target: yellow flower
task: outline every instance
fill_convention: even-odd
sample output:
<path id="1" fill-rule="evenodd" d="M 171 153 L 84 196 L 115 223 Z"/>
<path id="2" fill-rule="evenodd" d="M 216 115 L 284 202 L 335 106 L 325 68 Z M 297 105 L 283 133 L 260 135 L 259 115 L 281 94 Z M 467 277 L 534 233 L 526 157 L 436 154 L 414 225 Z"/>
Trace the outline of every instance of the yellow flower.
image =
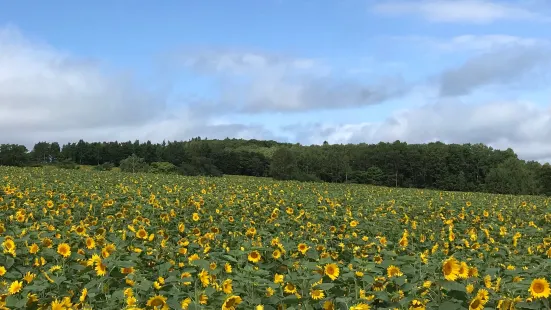
<path id="1" fill-rule="evenodd" d="M 551 292 L 550 289 L 548 281 L 544 278 L 537 278 L 532 281 L 529 290 L 530 293 L 533 298 L 547 298 L 549 297 Z"/>
<path id="2" fill-rule="evenodd" d="M 29 247 L 29 253 L 32 254 L 36 254 L 39 250 L 38 244 L 34 243 Z"/>
<path id="3" fill-rule="evenodd" d="M 323 303 L 323 310 L 335 310 L 335 307 L 333 302 L 329 300 L 328 300 Z"/>
<path id="4" fill-rule="evenodd" d="M 226 279 L 222 284 L 222 289 L 225 294 L 231 294 L 233 290 L 232 283 L 232 279 Z"/>
<path id="5" fill-rule="evenodd" d="M 248 254 L 248 260 L 254 263 L 260 262 L 261 256 L 259 252 L 255 250 Z"/>
<path id="6" fill-rule="evenodd" d="M 349 310 L 370 310 L 371 308 L 368 304 L 362 303 L 360 303 L 350 307 Z"/>
<path id="7" fill-rule="evenodd" d="M 21 290 L 23 286 L 23 282 L 19 281 L 13 281 L 10 285 L 8 289 L 8 293 L 11 295 L 15 294 L 21 291 Z"/>
<path id="8" fill-rule="evenodd" d="M 66 308 L 63 303 L 63 302 L 58 301 L 58 299 L 56 299 L 51 302 L 51 310 L 66 310 Z"/>
<path id="9" fill-rule="evenodd" d="M 25 280 L 28 284 L 32 282 L 36 276 L 36 274 L 32 273 L 30 272 L 31 271 L 27 272 L 23 278 L 23 280 Z"/>
<path id="10" fill-rule="evenodd" d="M 81 303 L 84 302 L 84 301 L 87 296 L 88 291 L 87 288 L 83 288 L 81 293 L 81 297 L 80 295 L 79 300 Z"/>
<path id="11" fill-rule="evenodd" d="M 279 283 L 283 283 L 284 281 L 284 275 L 281 275 L 276 273 L 274 276 L 274 283 L 278 284 Z"/>
<path id="12" fill-rule="evenodd" d="M 146 230 L 143 228 L 141 228 L 137 231 L 136 236 L 137 238 L 145 240 L 148 238 L 148 234 Z"/>
<path id="13" fill-rule="evenodd" d="M 403 275 L 403 274 L 399 268 L 393 265 L 390 265 L 387 269 L 387 274 L 389 278 L 394 277 L 398 277 Z"/>
<path id="14" fill-rule="evenodd" d="M 324 292 L 322 290 L 316 289 L 312 289 L 314 290 L 311 290 L 310 294 L 312 298 L 312 299 L 316 300 L 323 299 L 325 296 Z"/>
<path id="15" fill-rule="evenodd" d="M 102 263 L 98 263 L 96 267 L 95 266 L 96 273 L 98 276 L 102 276 L 106 275 L 106 266 Z"/>
<path id="16" fill-rule="evenodd" d="M 208 286 L 210 282 L 210 278 L 208 272 L 203 269 L 199 274 L 199 278 L 203 286 L 204 287 Z"/>
<path id="17" fill-rule="evenodd" d="M 485 289 L 479 289 L 476 297 L 480 299 L 481 301 L 485 303 L 489 301 L 489 292 Z"/>
<path id="18" fill-rule="evenodd" d="M 422 301 L 415 299 L 410 302 L 409 310 L 425 310 L 426 308 Z"/>
<path id="19" fill-rule="evenodd" d="M 147 306 L 152 307 L 157 307 L 162 308 L 166 306 L 167 297 L 160 295 L 156 295 L 150 298 L 149 298 L 146 304 Z"/>
<path id="20" fill-rule="evenodd" d="M 461 261 L 460 266 L 458 273 L 458 277 L 462 279 L 467 279 L 469 276 L 469 269 L 468 265 L 464 262 L 462 262 Z"/>
<path id="21" fill-rule="evenodd" d="M 58 245 L 57 249 L 57 253 L 61 255 L 65 258 L 69 257 L 71 254 L 71 249 L 69 244 L 65 243 L 62 243 Z"/>
<path id="22" fill-rule="evenodd" d="M 298 251 L 299 251 L 304 255 L 305 255 L 309 248 L 307 244 L 303 243 L 300 243 L 297 247 Z"/>
<path id="23" fill-rule="evenodd" d="M 231 264 L 227 263 L 225 263 L 224 268 L 225 272 L 228 273 L 232 273 L 232 268 Z"/>
<path id="24" fill-rule="evenodd" d="M 295 294 L 297 291 L 297 289 L 295 285 L 291 283 L 287 283 L 284 288 L 284 292 L 290 294 Z"/>
<path id="25" fill-rule="evenodd" d="M 235 310 L 237 306 L 238 305 L 242 302 L 242 298 L 238 296 L 233 295 L 226 298 L 222 306 L 222 310 Z"/>
<path id="26" fill-rule="evenodd" d="M 460 266 L 456 259 L 452 257 L 444 261 L 442 269 L 443 269 L 443 273 L 446 280 L 453 281 L 454 281 L 458 278 L 459 274 Z"/>
<path id="27" fill-rule="evenodd" d="M 483 310 L 484 308 L 485 302 L 478 297 L 476 297 L 470 302 L 469 306 L 469 310 Z"/>
<path id="28" fill-rule="evenodd" d="M 333 280 L 337 279 L 339 275 L 339 268 L 336 264 L 332 263 L 331 263 L 324 266 L 324 271 L 325 275 L 326 275 Z"/>
<path id="29" fill-rule="evenodd" d="M 4 266 L 0 266 L 0 276 L 4 276 L 5 275 L 7 271 L 5 267 Z"/>

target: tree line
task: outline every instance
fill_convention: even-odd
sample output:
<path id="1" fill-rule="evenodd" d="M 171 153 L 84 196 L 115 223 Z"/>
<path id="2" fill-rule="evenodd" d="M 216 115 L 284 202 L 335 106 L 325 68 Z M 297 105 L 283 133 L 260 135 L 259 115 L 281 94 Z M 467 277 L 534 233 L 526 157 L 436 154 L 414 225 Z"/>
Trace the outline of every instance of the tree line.
<path id="1" fill-rule="evenodd" d="M 199 175 L 220 176 L 224 174 L 269 177 L 282 180 L 317 181 L 368 184 L 397 187 L 408 187 L 460 191 L 481 191 L 506 194 L 540 194 L 551 195 L 551 165 L 519 159 L 512 149 L 500 150 L 481 144 L 446 144 L 439 142 L 424 144 L 408 144 L 404 142 L 369 144 L 328 144 L 307 146 L 273 141 L 236 139 L 210 140 L 198 137 L 187 141 L 177 141 L 157 143 L 136 141 L 118 142 L 86 142 L 82 140 L 65 144 L 42 142 L 36 143 L 30 152 L 24 145 L 10 144 L 0 144 L 0 165 L 24 166 L 33 165 L 56 165 L 73 168 L 83 165 L 92 165 L 101 170 L 108 170 L 118 165 L 122 171 L 137 172 L 178 173 L 186 175 Z"/>

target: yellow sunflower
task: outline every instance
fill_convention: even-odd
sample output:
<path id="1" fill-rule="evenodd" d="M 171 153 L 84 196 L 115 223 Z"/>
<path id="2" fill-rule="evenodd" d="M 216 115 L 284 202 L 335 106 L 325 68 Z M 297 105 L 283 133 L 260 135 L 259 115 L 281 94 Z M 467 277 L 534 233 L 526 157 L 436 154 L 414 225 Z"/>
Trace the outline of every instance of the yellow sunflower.
<path id="1" fill-rule="evenodd" d="M 146 304 L 147 306 L 155 308 L 161 308 L 165 307 L 167 299 L 165 296 L 160 295 L 156 295 L 148 299 Z"/>
<path id="2" fill-rule="evenodd" d="M 339 268 L 336 264 L 332 263 L 325 265 L 324 268 L 325 275 L 326 275 L 333 280 L 335 280 L 339 275 Z"/>
<path id="3" fill-rule="evenodd" d="M 442 268 L 445 279 L 451 281 L 455 281 L 458 277 L 459 275 L 460 265 L 454 257 L 452 257 L 444 261 L 443 266 Z"/>
<path id="4" fill-rule="evenodd" d="M 66 258 L 70 256 L 71 254 L 71 249 L 69 244 L 65 243 L 62 243 L 58 245 L 57 249 L 57 253 Z"/>
<path id="5" fill-rule="evenodd" d="M 481 299 L 479 297 L 475 297 L 470 303 L 469 306 L 469 310 L 483 310 L 484 308 L 485 302 Z"/>
<path id="6" fill-rule="evenodd" d="M 260 262 L 261 256 L 259 252 L 255 250 L 248 254 L 248 260 L 254 263 Z"/>
<path id="7" fill-rule="evenodd" d="M 8 289 L 8 293 L 11 295 L 15 294 L 19 292 L 20 292 L 23 287 L 23 282 L 21 281 L 15 281 L 11 283 Z"/>
<path id="8" fill-rule="evenodd" d="M 242 298 L 239 296 L 238 296 L 232 295 L 234 296 L 229 296 L 224 302 L 222 306 L 222 310 L 235 310 L 237 306 L 238 305 L 242 302 Z"/>
<path id="9" fill-rule="evenodd" d="M 529 291 L 532 297 L 535 298 L 547 298 L 549 297 L 551 292 L 548 281 L 544 278 L 538 278 L 533 280 L 530 286 Z"/>

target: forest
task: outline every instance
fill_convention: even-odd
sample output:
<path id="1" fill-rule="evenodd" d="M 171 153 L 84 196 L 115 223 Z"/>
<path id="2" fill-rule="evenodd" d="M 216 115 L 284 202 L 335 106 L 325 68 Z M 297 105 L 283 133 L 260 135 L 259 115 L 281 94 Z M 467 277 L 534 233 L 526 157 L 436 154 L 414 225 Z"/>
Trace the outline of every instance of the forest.
<path id="1" fill-rule="evenodd" d="M 446 144 L 439 142 L 424 144 L 408 144 L 404 142 L 369 144 L 344 144 L 302 145 L 272 141 L 236 139 L 212 140 L 198 138 L 189 140 L 157 143 L 136 141 L 118 142 L 87 142 L 82 140 L 62 145 L 56 142 L 37 142 L 31 150 L 23 145 L 11 144 L 0 144 L 0 165 L 13 166 L 33 166 L 54 165 L 66 168 L 77 168 L 81 165 L 91 165 L 100 170 L 108 170 L 118 166 L 122 171 L 162 173 L 177 173 L 188 175 L 220 176 L 225 174 L 270 177 L 281 180 L 370 184 L 393 187 L 408 187 L 458 191 L 472 191 L 508 194 L 536 194 L 551 195 L 551 166 L 534 161 L 520 160 L 512 149 L 500 150 L 481 144 Z"/>

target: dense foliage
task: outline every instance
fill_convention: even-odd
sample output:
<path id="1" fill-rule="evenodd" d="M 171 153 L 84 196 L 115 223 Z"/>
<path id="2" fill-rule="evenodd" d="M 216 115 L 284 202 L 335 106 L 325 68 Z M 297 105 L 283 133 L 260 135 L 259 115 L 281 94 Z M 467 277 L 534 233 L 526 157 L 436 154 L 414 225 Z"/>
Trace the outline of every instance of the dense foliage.
<path id="1" fill-rule="evenodd" d="M 218 178 L 192 177 L 167 174 L 107 172 L 90 170 L 0 167 L 0 206 L 3 215 L 0 221 L 0 307 L 36 309 L 267 309 L 337 309 L 341 310 L 390 309 L 549 309 L 551 259 L 551 216 L 548 199 L 536 196 L 516 196 L 377 187 L 351 184 L 309 183 L 234 176 Z"/>
<path id="2" fill-rule="evenodd" d="M 101 170 L 108 170 L 113 165 L 120 166 L 125 171 L 133 172 L 142 171 L 217 176 L 228 174 L 232 175 L 267 176 L 282 180 L 290 180 L 358 183 L 402 187 L 409 187 L 461 191 L 480 191 L 516 194 L 551 194 L 551 165 L 520 160 L 512 150 L 497 150 L 481 144 L 447 145 L 442 143 L 410 144 L 401 142 L 372 144 L 324 145 L 303 146 L 298 144 L 287 144 L 270 141 L 229 139 L 221 140 L 204 140 L 196 138 L 189 141 L 154 144 L 150 142 L 87 142 L 69 143 L 61 147 L 58 143 L 38 142 L 31 152 L 21 145 L 0 145 L 0 165 L 41 165 L 54 163 L 68 167 L 72 164 L 97 166 Z"/>

